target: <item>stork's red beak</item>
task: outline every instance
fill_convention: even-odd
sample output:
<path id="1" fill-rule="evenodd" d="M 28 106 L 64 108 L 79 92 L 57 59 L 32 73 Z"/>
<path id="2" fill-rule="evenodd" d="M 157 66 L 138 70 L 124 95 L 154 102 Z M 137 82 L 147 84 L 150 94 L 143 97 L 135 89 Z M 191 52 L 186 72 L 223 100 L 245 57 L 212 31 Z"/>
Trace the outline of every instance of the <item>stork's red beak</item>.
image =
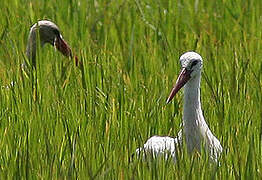
<path id="1" fill-rule="evenodd" d="M 73 58 L 72 55 L 72 51 L 70 47 L 64 39 L 63 41 L 63 38 L 59 36 L 59 37 L 56 38 L 54 42 L 55 47 L 65 56 L 68 57 Z M 82 62 L 78 60 L 78 58 L 76 55 L 74 58 L 76 66 L 81 65 L 82 65 Z"/>
<path id="2" fill-rule="evenodd" d="M 62 39 L 63 38 L 59 36 L 59 37 L 56 38 L 54 44 L 57 49 L 64 55 L 68 57 L 72 57 L 72 53 L 71 49 L 67 43 L 67 42 Z"/>
<path id="3" fill-rule="evenodd" d="M 185 85 L 190 78 L 191 77 L 190 75 L 192 71 L 190 70 L 185 69 L 187 68 L 183 68 L 180 73 L 176 82 L 176 83 L 173 88 L 166 102 L 167 103 L 169 103 L 180 89 Z"/>

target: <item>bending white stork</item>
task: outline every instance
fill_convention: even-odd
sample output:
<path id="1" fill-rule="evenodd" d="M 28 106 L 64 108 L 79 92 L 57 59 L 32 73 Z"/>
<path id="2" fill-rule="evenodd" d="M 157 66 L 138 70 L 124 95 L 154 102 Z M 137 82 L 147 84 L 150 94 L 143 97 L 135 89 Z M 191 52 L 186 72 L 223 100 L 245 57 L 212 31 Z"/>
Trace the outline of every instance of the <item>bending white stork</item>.
<path id="1" fill-rule="evenodd" d="M 172 90 L 167 100 L 167 104 L 171 101 L 177 92 L 184 86 L 184 100 L 183 123 L 183 128 L 178 134 L 177 138 L 168 137 L 154 136 L 148 139 L 146 143 L 140 148 L 136 149 L 136 153 L 139 155 L 142 154 L 144 158 L 148 153 L 153 155 L 154 158 L 160 155 L 164 156 L 166 159 L 170 155 L 176 162 L 176 149 L 182 142 L 182 136 L 185 135 L 185 142 L 187 146 L 187 150 L 190 154 L 195 150 L 200 153 L 202 144 L 205 149 L 208 153 L 211 159 L 215 162 L 217 162 L 219 156 L 223 149 L 218 139 L 214 136 L 206 123 L 202 112 L 200 98 L 200 86 L 202 63 L 203 63 L 202 58 L 200 55 L 194 52 L 187 52 L 180 57 L 180 61 L 182 68 L 175 85 Z"/>
<path id="2" fill-rule="evenodd" d="M 41 20 L 36 23 L 31 27 L 28 39 L 27 47 L 26 52 L 28 59 L 31 59 L 32 66 L 36 67 L 36 49 L 37 45 L 36 41 L 37 37 L 37 32 L 39 32 L 39 35 L 40 43 L 42 47 L 47 43 L 48 43 L 56 47 L 61 53 L 67 57 L 73 58 L 72 57 L 72 53 L 71 49 L 64 39 L 63 39 L 59 29 L 56 24 L 50 21 L 46 20 Z M 76 66 L 78 64 L 78 60 L 76 56 L 75 57 Z M 25 66 L 25 64 L 22 65 Z"/>

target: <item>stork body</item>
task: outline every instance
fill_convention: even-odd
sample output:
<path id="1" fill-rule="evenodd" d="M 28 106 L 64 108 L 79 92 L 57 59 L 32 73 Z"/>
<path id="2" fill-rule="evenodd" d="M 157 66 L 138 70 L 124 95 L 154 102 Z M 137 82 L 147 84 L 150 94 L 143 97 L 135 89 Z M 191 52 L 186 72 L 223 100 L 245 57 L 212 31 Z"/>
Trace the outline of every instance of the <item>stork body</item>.
<path id="1" fill-rule="evenodd" d="M 154 156 L 163 155 L 167 158 L 167 154 L 170 154 L 175 161 L 176 158 L 176 149 L 178 145 L 182 144 L 182 137 L 185 138 L 185 142 L 187 147 L 187 151 L 191 153 L 196 150 L 200 153 L 202 144 L 210 157 L 215 163 L 223 149 L 219 141 L 213 134 L 206 123 L 201 109 L 200 92 L 201 71 L 202 67 L 202 59 L 200 55 L 194 52 L 187 52 L 180 57 L 180 61 L 182 69 L 176 83 L 171 92 L 167 100 L 167 104 L 171 101 L 177 92 L 184 86 L 184 99 L 183 122 L 183 128 L 176 138 L 154 136 L 148 139 L 142 148 L 139 148 L 135 151 L 139 154 L 145 154 L 145 152 L 149 152 L 154 154 Z M 167 138 L 170 141 L 166 141 Z"/>

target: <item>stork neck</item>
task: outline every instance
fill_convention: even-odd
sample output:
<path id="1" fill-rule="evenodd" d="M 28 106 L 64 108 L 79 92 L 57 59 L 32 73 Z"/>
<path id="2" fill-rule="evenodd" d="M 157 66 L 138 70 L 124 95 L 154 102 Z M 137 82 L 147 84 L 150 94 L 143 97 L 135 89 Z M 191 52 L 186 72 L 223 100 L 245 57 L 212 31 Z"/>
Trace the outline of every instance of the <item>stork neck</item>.
<path id="1" fill-rule="evenodd" d="M 28 59 L 32 61 L 32 65 L 35 66 L 36 52 L 36 32 L 34 27 L 32 27 L 29 34 L 27 46 L 26 53 Z"/>
<path id="2" fill-rule="evenodd" d="M 195 121 L 200 117 L 195 113 L 200 113 L 200 111 L 202 115 L 201 103 L 200 98 L 200 80 L 201 74 L 197 75 L 199 76 L 192 78 L 194 79 L 189 80 L 185 86 L 184 91 L 184 121 L 189 122 Z"/>
<path id="3" fill-rule="evenodd" d="M 38 36 L 37 29 L 39 28 L 36 28 L 36 23 L 30 30 L 30 31 L 28 39 L 27 47 L 26 52 L 27 57 L 31 62 L 34 67 L 36 66 L 36 56 L 37 42 Z M 41 47 L 43 47 L 46 42 L 41 39 L 41 35 L 39 33 L 40 38 L 39 37 Z M 41 31 L 38 32 L 40 33 Z"/>
<path id="4" fill-rule="evenodd" d="M 187 148 L 190 153 L 195 149 L 200 152 L 201 151 L 201 147 L 202 135 L 201 136 L 202 129 L 206 129 L 206 125 L 202 112 L 200 98 L 200 79 L 201 75 L 200 74 L 196 77 L 195 77 L 186 83 L 184 90 L 184 108 L 183 119 L 184 131 L 186 139 Z"/>

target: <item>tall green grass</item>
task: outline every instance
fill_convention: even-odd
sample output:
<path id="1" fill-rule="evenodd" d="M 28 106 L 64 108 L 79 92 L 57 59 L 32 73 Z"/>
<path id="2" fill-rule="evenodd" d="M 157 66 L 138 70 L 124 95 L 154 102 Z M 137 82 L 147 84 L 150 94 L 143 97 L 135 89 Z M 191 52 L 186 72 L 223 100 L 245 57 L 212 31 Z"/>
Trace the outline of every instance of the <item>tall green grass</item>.
<path id="1" fill-rule="evenodd" d="M 56 1 L 2 0 L 0 14 L 0 166 L 0 179 L 62 179 L 66 178 L 93 179 L 235 179 L 262 179 L 262 147 L 261 143 L 262 127 L 262 69 L 261 28 L 262 2 L 258 0 L 214 1 L 181 1 L 143 1 L 135 0 L 101 1 Z M 182 93 L 178 94 L 171 104 L 165 106 L 165 101 L 180 69 L 178 58 L 184 51 L 195 50 L 202 55 L 204 62 L 201 90 L 202 105 L 207 122 L 214 133 L 220 140 L 224 148 L 219 167 L 209 164 L 205 155 L 200 156 L 196 155 L 190 156 L 184 151 L 175 165 L 170 161 L 159 160 L 151 162 L 144 162 L 132 156 L 136 148 L 142 145 L 148 137 L 156 134 L 175 136 L 180 128 L 183 104 Z M 25 59 L 25 51 L 30 25 L 41 19 L 48 19 L 53 21 L 60 27 L 63 37 L 68 41 L 76 55 L 83 61 L 84 71 L 79 70 L 72 62 L 53 50 L 49 45 L 38 51 L 37 68 L 29 78 L 20 72 L 20 65 Z M 33 80 L 37 81 L 36 86 L 32 87 Z"/>

